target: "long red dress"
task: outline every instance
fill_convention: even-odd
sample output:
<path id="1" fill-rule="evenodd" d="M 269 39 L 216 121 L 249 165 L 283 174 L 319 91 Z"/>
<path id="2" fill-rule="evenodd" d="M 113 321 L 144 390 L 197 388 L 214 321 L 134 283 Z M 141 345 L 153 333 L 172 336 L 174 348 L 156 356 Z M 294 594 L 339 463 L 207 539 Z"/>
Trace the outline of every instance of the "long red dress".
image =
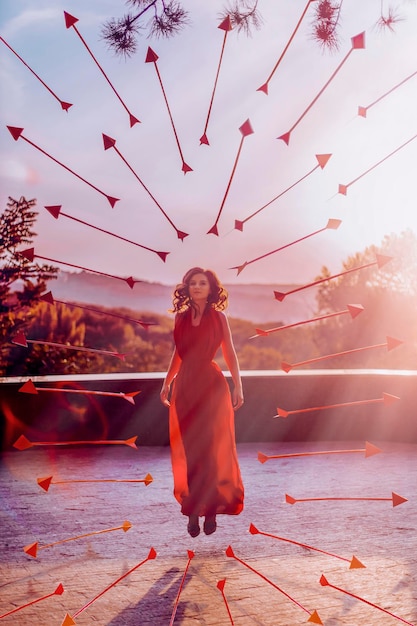
<path id="1" fill-rule="evenodd" d="M 236 451 L 234 424 L 234 413 L 228 384 L 219 367 L 213 359 L 224 338 L 220 314 L 211 307 L 207 307 L 198 326 L 192 326 L 191 309 L 177 315 L 174 333 L 175 344 L 181 360 L 180 369 L 174 381 L 169 415 L 171 456 L 174 480 L 174 494 L 181 506 L 182 513 L 187 516 L 195 514 L 200 516 L 220 514 L 236 515 L 242 511 L 244 492 Z"/>

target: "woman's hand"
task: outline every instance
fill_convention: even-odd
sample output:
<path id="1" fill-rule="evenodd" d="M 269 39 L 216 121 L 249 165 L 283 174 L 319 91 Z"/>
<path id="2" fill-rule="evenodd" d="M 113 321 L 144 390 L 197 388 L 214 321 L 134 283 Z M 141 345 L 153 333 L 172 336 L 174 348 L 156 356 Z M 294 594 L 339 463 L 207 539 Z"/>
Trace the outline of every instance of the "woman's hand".
<path id="1" fill-rule="evenodd" d="M 160 392 L 160 398 L 163 405 L 167 407 L 170 407 L 170 403 L 168 399 L 169 395 L 170 387 L 168 384 L 164 383 Z"/>
<path id="2" fill-rule="evenodd" d="M 232 393 L 232 402 L 234 410 L 238 410 L 243 404 L 244 403 L 243 390 L 240 388 L 234 388 L 233 392 Z"/>

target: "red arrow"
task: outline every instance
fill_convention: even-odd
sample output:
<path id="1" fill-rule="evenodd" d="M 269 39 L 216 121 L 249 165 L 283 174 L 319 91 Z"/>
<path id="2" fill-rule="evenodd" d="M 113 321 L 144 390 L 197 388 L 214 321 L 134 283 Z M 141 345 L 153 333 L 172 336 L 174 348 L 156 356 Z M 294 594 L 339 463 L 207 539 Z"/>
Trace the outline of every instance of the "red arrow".
<path id="1" fill-rule="evenodd" d="M 112 208 L 114 207 L 116 203 L 119 199 L 110 196 L 88 181 L 64 164 L 56 159 L 51 155 L 34 143 L 28 139 L 22 134 L 24 129 L 10 126 L 7 127 L 13 138 L 16 142 L 20 138 L 38 150 L 43 154 L 59 165 L 92 188 L 102 195 L 107 198 Z"/>
<path id="2" fill-rule="evenodd" d="M 310 5 L 314 0 L 307 0 L 307 3 L 297 23 L 295 28 L 278 60 L 272 70 L 270 74 L 264 84 L 256 90 L 264 93 L 268 96 L 268 85 L 274 74 L 278 68 L 289 47 L 293 40 Z"/>
<path id="3" fill-rule="evenodd" d="M 265 330 L 256 327 L 256 334 L 249 338 L 255 338 L 259 336 L 266 336 L 271 333 L 280 331 L 299 326 L 304 324 L 311 323 L 325 319 L 337 316 L 348 314 L 350 315 L 352 319 L 358 316 L 364 309 L 363 305 L 358 304 L 354 305 L 347 305 L 347 309 L 340 311 L 328 314 L 307 320 L 302 321 Z"/>
<path id="4" fill-rule="evenodd" d="M 249 136 L 254 132 L 250 123 L 249 118 L 242 125 L 239 129 L 241 135 L 241 139 L 240 143 L 233 167 L 225 193 L 219 210 L 215 221 L 213 225 L 210 229 L 207 234 L 213 234 L 218 236 L 218 232 L 217 225 L 224 207 L 227 196 L 229 192 L 232 181 L 235 173 L 245 137 Z"/>
<path id="5" fill-rule="evenodd" d="M 38 258 L 55 263 L 57 263 L 71 267 L 84 270 L 92 273 L 116 279 L 121 280 L 127 283 L 132 290 L 135 284 L 142 281 L 134 279 L 132 276 L 125 278 L 113 275 L 81 266 L 62 261 L 62 260 L 53 259 L 35 254 L 34 249 L 33 247 L 17 253 L 32 262 L 34 258 Z"/>
<path id="6" fill-rule="evenodd" d="M 200 138 L 200 145 L 204 144 L 209 146 L 209 142 L 206 134 L 208 126 L 212 108 L 217 84 L 224 52 L 228 33 L 233 29 L 231 21 L 229 14 L 221 23 L 218 28 L 224 31 L 224 35 L 222 47 L 219 61 L 218 65 L 213 89 L 210 102 L 207 116 L 204 128 L 203 134 Z"/>
<path id="7" fill-rule="evenodd" d="M 410 622 L 409 622 L 402 618 L 395 615 L 389 611 L 380 607 L 379 606 L 368 601 L 363 598 L 349 592 L 331 584 L 328 581 L 324 575 L 321 575 L 320 582 L 321 586 L 328 586 L 345 594 L 353 598 L 361 601 L 372 607 L 381 611 L 402 622 L 410 626 L 414 625 Z"/>
<path id="8" fill-rule="evenodd" d="M 377 265 L 379 270 L 387 263 L 392 260 L 393 257 L 382 255 L 376 254 L 376 261 L 356 267 L 350 269 L 335 275 L 315 281 L 315 282 L 308 284 L 285 293 L 274 291 L 275 298 L 279 301 L 283 301 L 285 297 L 293 293 L 300 291 L 309 287 L 314 286 L 338 277 L 376 265 Z"/>
<path id="9" fill-rule="evenodd" d="M 252 535 L 258 534 L 282 541 L 286 542 L 314 551 L 342 560 L 346 562 L 350 563 L 349 569 L 365 568 L 367 566 L 364 565 L 354 556 L 350 559 L 345 558 L 323 550 L 310 546 L 306 544 L 264 532 L 260 531 L 251 523 L 249 531 Z"/>
<path id="10" fill-rule="evenodd" d="M 354 50 L 365 48 L 365 32 L 351 38 L 351 48 L 323 87 L 289 130 L 289 131 L 277 138 L 283 140 L 288 145 L 290 140 L 290 136 L 292 132 L 310 110 L 335 77 Z"/>
<path id="11" fill-rule="evenodd" d="M 133 525 L 128 521 L 124 521 L 123 525 L 114 528 L 110 528 L 91 532 L 61 540 L 48 544 L 39 546 L 38 542 L 25 546 L 22 550 L 27 554 L 35 559 L 37 556 L 38 550 L 46 549 L 57 545 L 76 540 L 98 535 L 105 533 L 121 530 L 127 532 Z"/>
<path id="12" fill-rule="evenodd" d="M 61 100 L 55 93 L 40 77 L 24 60 L 5 40 L 4 38 L 0 36 L 0 41 L 2 41 L 6 46 L 23 64 L 38 80 L 61 105 L 62 110 L 68 111 L 72 104 Z"/>
<path id="13" fill-rule="evenodd" d="M 245 223 L 254 217 L 297 185 L 303 181 L 319 168 L 323 170 L 332 155 L 330 154 L 316 154 L 315 156 L 318 162 L 318 164 L 303 176 L 291 185 L 253 213 L 243 220 L 235 220 L 235 229 L 243 232 L 243 227 Z"/>
<path id="14" fill-rule="evenodd" d="M 182 151 L 178 136 L 172 115 L 166 94 L 161 77 L 157 64 L 158 56 L 149 46 L 148 48 L 145 63 L 153 63 L 161 88 L 174 134 L 180 156 L 182 163 L 182 170 L 184 175 L 188 172 L 192 171 L 192 168 L 185 162 Z"/>
<path id="15" fill-rule="evenodd" d="M 64 588 L 62 584 L 59 584 L 53 592 L 47 595 L 41 597 L 25 604 L 19 607 L 15 608 L 8 612 L 0 615 L 0 619 L 1 619 L 14 613 L 34 604 L 42 601 L 51 597 L 55 595 L 62 595 L 64 591 Z"/>
<path id="16" fill-rule="evenodd" d="M 122 154 L 116 146 L 116 140 L 108 136 L 109 135 L 102 134 L 104 147 L 104 150 L 108 150 L 109 148 L 113 148 L 135 177 L 148 194 L 159 209 L 177 233 L 178 238 L 182 241 L 188 234 L 182 231 L 178 230 L 174 223 L 169 217 L 155 197 L 150 191 Z"/>
<path id="17" fill-rule="evenodd" d="M 31 442 L 23 435 L 21 435 L 12 446 L 20 451 L 22 451 L 33 447 L 44 446 L 57 446 L 80 445 L 126 445 L 137 450 L 136 439 L 137 441 L 137 435 L 127 440 L 99 440 L 93 441 L 89 440 L 85 441 L 63 441 Z M 36 387 L 35 392 L 37 393 Z"/>
<path id="18" fill-rule="evenodd" d="M 417 133 L 407 141 L 393 151 L 378 162 L 369 168 L 364 172 L 350 182 L 346 185 L 339 184 L 338 193 L 346 196 L 349 187 L 369 173 L 383 163 L 402 149 L 417 138 Z"/>
<path id="19" fill-rule="evenodd" d="M 230 621 L 231 625 L 234 626 L 234 622 L 231 613 L 224 591 L 225 583 L 226 583 L 226 579 L 221 579 L 223 580 L 219 580 L 216 586 L 220 591 L 222 595 L 225 605 Z"/>
<path id="20" fill-rule="evenodd" d="M 306 621 L 317 624 L 322 624 L 322 622 L 317 612 L 317 611 L 310 612 L 298 602 L 269 579 L 253 568 L 248 564 L 236 556 L 231 546 L 226 549 L 226 554 L 228 557 L 233 558 L 240 563 L 246 567 L 251 571 L 259 576 L 268 583 L 276 589 L 286 597 L 300 608 L 306 612 L 310 615 L 309 619 Z"/>
<path id="21" fill-rule="evenodd" d="M 321 451 L 305 452 L 275 455 L 266 455 L 258 451 L 258 461 L 263 464 L 267 461 L 271 459 L 293 458 L 297 457 L 316 456 L 320 455 L 343 454 L 361 453 L 365 452 L 365 458 L 375 455 L 381 452 L 381 449 L 374 445 L 367 442 L 364 449 L 342 450 Z"/>
<path id="22" fill-rule="evenodd" d="M 281 408 L 277 408 L 277 415 L 273 417 L 279 417 L 286 418 L 290 415 L 295 414 L 304 413 L 334 408 L 345 407 L 368 404 L 381 403 L 388 406 L 401 399 L 399 397 L 388 393 L 383 393 L 383 397 L 381 398 L 348 402 L 338 404 L 328 405 L 317 407 L 312 407 L 290 411 L 285 411 L 287 410 Z"/>
<path id="23" fill-rule="evenodd" d="M 147 557 L 146 558 L 117 579 L 96 596 L 80 609 L 76 612 L 72 616 L 67 613 L 61 625 L 62 626 L 71 626 L 75 624 L 74 618 L 85 610 L 99 598 L 112 588 L 116 586 L 119 582 L 128 576 L 150 560 L 154 560 L 156 558 L 157 554 L 154 548 L 151 548 Z"/>
<path id="24" fill-rule="evenodd" d="M 135 117 L 129 110 L 119 94 L 116 90 L 112 83 L 95 57 L 84 39 L 75 25 L 79 20 L 79 19 L 75 17 L 64 11 L 65 24 L 67 29 L 72 27 L 76 33 L 98 68 L 102 74 L 120 102 L 128 114 L 129 115 L 130 127 L 133 127 L 136 123 L 140 123 L 140 120 Z"/>
<path id="25" fill-rule="evenodd" d="M 141 325 L 144 329 L 148 329 L 149 325 L 150 326 L 156 325 L 156 322 L 148 322 L 141 320 L 122 315 L 107 311 L 104 311 L 90 307 L 56 299 L 54 299 L 51 291 L 49 291 L 39 297 L 39 299 L 53 305 L 56 303 L 59 303 L 70 307 L 79 308 L 100 314 L 107 316 L 111 316 Z"/>
<path id="26" fill-rule="evenodd" d="M 126 400 L 131 404 L 135 404 L 134 397 L 142 392 L 141 391 L 129 392 L 130 393 L 116 392 L 95 391 L 84 389 L 56 388 L 42 387 L 36 387 L 30 378 L 18 391 L 22 393 L 37 395 L 39 391 L 44 392 L 67 393 L 87 395 L 96 395 L 122 398 Z"/>
<path id="27" fill-rule="evenodd" d="M 100 354 L 107 356 L 113 356 L 121 360 L 125 360 L 125 354 L 121 354 L 113 351 L 109 351 L 98 349 L 89 348 L 81 346 L 77 346 L 48 341 L 27 339 L 24 334 L 20 332 L 12 338 L 12 343 L 13 343 L 22 347 L 28 347 L 28 344 L 35 344 L 44 345 L 78 351 L 81 352 L 86 352 Z"/>
<path id="28" fill-rule="evenodd" d="M 180 585 L 174 604 L 169 626 L 172 626 L 175 620 L 175 617 L 179 602 L 181 593 L 183 588 L 187 572 L 189 568 L 191 561 L 195 557 L 194 551 L 188 550 L 188 559 L 186 567 L 183 575 L 181 581 Z"/>
<path id="29" fill-rule="evenodd" d="M 298 502 L 327 501 L 385 501 L 392 502 L 393 508 L 409 500 L 393 492 L 390 498 L 370 497 L 328 497 L 308 498 L 296 499 L 289 495 L 285 493 L 285 502 L 292 505 Z"/>
<path id="30" fill-rule="evenodd" d="M 56 481 L 53 480 L 53 476 L 38 478 L 37 481 L 38 485 L 47 492 L 51 484 L 57 485 L 58 484 L 88 483 L 144 483 L 146 487 L 153 482 L 153 477 L 148 473 L 144 479 L 79 479 Z"/>
<path id="31" fill-rule="evenodd" d="M 238 266 L 235 266 L 229 269 L 237 269 L 237 275 L 239 275 L 243 270 L 247 266 L 258 261 L 298 243 L 329 229 L 337 230 L 341 223 L 341 220 L 335 219 L 329 219 L 326 226 L 294 241 L 270 252 L 269 252 L 249 261 L 247 261 L 242 264 Z"/>
<path id="32" fill-rule="evenodd" d="M 360 106 L 358 108 L 358 115 L 365 118 L 367 117 L 367 111 L 372 107 L 378 103 L 412 78 L 417 75 L 417 70 L 397 84 L 378 98 L 366 107 Z"/>
<path id="33" fill-rule="evenodd" d="M 56 219 L 57 219 L 61 216 L 68 218 L 76 222 L 84 225 L 94 229 L 136 246 L 154 253 L 165 262 L 167 255 L 168 257 L 169 252 L 164 252 L 158 251 L 144 245 L 138 243 L 116 234 L 112 232 L 93 225 L 73 216 L 66 213 L 61 210 L 61 205 L 55 205 L 51 206 L 47 206 L 43 207 Z"/>
<path id="34" fill-rule="evenodd" d="M 361 347 L 336 353 L 325 355 L 311 359 L 292 364 L 285 362 L 281 362 L 281 368 L 287 373 L 295 367 L 313 363 L 323 360 L 336 357 L 343 356 L 363 351 L 377 348 L 386 347 L 388 351 L 402 344 L 404 342 L 390 337 L 386 337 L 387 341 L 385 343 L 377 344 L 369 346 Z"/>

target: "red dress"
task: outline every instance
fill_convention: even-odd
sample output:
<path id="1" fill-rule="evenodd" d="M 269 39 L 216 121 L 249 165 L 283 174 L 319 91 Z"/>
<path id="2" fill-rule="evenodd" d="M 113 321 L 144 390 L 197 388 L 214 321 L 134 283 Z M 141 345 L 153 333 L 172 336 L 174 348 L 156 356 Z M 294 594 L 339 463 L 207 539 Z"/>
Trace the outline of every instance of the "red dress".
<path id="1" fill-rule="evenodd" d="M 211 307 L 207 307 L 198 326 L 193 326 L 191 320 L 191 309 L 177 315 L 173 338 L 181 361 L 179 372 L 174 380 L 169 417 L 171 454 L 174 480 L 174 494 L 181 506 L 182 513 L 187 516 L 194 514 L 201 516 L 220 514 L 236 515 L 242 511 L 244 492 L 236 451 L 234 424 L 234 413 L 228 384 L 219 367 L 213 359 L 223 340 L 223 331 L 220 314 Z"/>

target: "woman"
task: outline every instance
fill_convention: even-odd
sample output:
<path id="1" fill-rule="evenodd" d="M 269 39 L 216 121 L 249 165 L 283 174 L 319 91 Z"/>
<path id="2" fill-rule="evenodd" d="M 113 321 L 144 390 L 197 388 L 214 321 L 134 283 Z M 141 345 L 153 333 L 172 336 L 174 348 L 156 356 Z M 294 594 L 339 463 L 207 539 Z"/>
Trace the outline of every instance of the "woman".
<path id="1" fill-rule="evenodd" d="M 196 267 L 189 270 L 175 290 L 173 300 L 173 310 L 176 314 L 174 332 L 175 347 L 160 394 L 161 400 L 169 409 L 171 455 L 174 479 L 174 495 L 181 505 L 181 512 L 188 517 L 188 532 L 193 538 L 200 534 L 199 517 L 204 516 L 204 532 L 208 535 L 216 531 L 216 514 L 236 515 L 242 511 L 244 492 L 237 457 L 234 432 L 234 413 L 243 403 L 243 393 L 238 362 L 227 319 L 223 312 L 227 305 L 227 294 L 214 272 Z M 219 367 L 213 359 L 220 346 L 233 379 L 233 390 L 231 395 L 228 384 Z M 171 400 L 168 399 L 172 382 Z"/>

